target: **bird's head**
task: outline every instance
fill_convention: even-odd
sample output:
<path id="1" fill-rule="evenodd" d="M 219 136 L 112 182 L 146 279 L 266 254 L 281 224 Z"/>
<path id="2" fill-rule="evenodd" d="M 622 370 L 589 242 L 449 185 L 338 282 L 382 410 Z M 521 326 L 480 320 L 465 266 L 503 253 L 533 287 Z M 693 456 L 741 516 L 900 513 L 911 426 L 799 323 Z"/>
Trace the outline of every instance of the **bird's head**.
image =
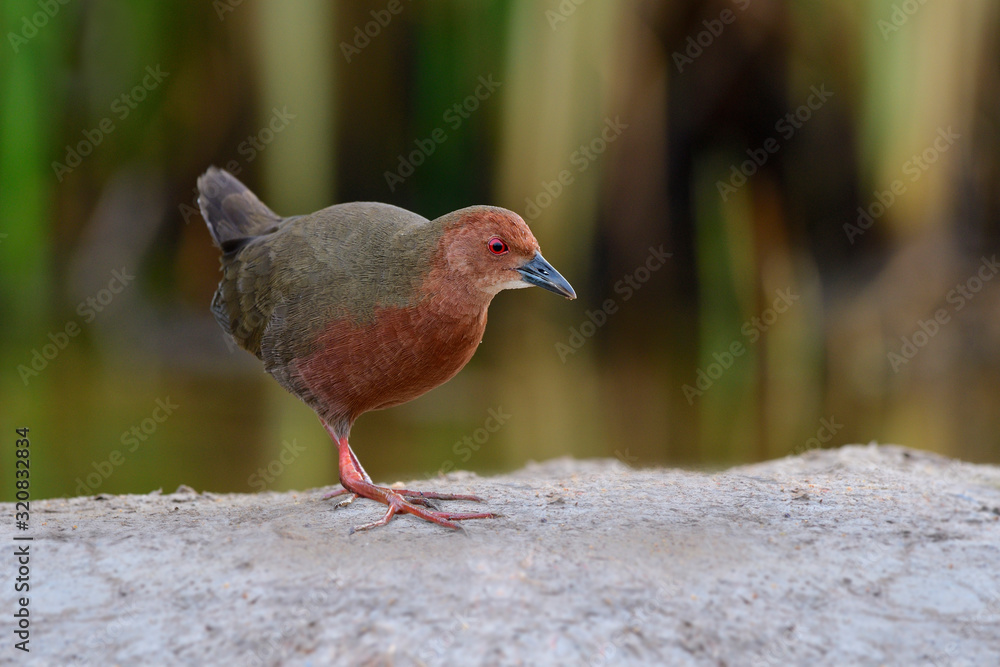
<path id="1" fill-rule="evenodd" d="M 443 257 L 450 273 L 459 275 L 476 290 L 485 293 L 490 298 L 502 290 L 538 286 L 570 299 L 577 298 L 573 287 L 541 255 L 538 242 L 522 218 L 512 211 L 491 206 L 475 206 L 450 213 L 444 219 Z"/>

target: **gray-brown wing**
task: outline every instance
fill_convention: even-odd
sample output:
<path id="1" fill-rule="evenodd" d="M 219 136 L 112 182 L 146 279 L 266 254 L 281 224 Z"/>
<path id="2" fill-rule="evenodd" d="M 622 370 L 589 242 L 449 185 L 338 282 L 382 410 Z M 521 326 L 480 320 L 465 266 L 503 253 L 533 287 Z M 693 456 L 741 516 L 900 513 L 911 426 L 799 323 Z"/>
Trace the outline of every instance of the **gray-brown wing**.
<path id="1" fill-rule="evenodd" d="M 284 223 L 272 233 L 253 239 L 224 264 L 224 275 L 212 307 L 218 320 L 239 344 L 263 360 L 266 368 L 289 390 L 310 402 L 305 390 L 289 372 L 296 360 L 311 355 L 316 338 L 331 321 L 347 319 L 359 323 L 370 321 L 377 307 L 402 306 L 412 302 L 429 267 L 439 235 L 426 218 L 390 205 L 374 203 L 341 204 Z"/>

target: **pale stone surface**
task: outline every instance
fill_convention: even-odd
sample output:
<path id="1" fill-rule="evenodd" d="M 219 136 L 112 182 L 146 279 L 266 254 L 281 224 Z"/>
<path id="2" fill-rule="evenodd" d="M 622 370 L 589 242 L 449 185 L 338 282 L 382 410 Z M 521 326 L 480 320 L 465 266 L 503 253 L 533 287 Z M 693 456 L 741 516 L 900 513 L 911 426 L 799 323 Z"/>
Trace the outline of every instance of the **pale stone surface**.
<path id="1" fill-rule="evenodd" d="M 854 446 L 708 474 L 674 469 L 630 469 L 617 462 L 557 460 L 491 479 L 460 472 L 413 488 L 481 494 L 504 518 L 470 522 L 460 534 L 403 515 L 381 529 L 349 536 L 348 527 L 375 519 L 383 506 L 363 500 L 338 511 L 316 491 L 243 495 L 179 493 L 48 500 L 32 503 L 32 647 L 28 665 L 164 665 L 491 664 L 864 665 L 996 665 L 1000 650 L 1000 468 L 958 462 L 899 447 Z M 0 661 L 12 656 L 9 629 Z M 441 503 L 455 509 L 475 509 L 475 503 Z M 4 593 L 5 610 L 13 607 L 9 590 Z"/>

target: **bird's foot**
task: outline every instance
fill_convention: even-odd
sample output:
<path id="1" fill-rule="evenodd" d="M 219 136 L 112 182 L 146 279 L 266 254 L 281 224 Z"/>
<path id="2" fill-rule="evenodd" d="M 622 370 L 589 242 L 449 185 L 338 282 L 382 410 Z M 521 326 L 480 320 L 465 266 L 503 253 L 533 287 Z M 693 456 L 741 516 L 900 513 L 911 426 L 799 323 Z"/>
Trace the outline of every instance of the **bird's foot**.
<path id="1" fill-rule="evenodd" d="M 372 484 L 362 483 L 361 487 L 352 485 L 352 491 L 356 496 L 365 497 L 384 503 L 389 507 L 384 516 L 377 521 L 357 526 L 351 529 L 351 533 L 385 525 L 398 513 L 407 513 L 448 528 L 459 529 L 455 521 L 496 517 L 493 513 L 485 512 L 478 513 L 448 512 L 431 509 L 428 500 L 480 500 L 475 496 L 426 492 L 418 492 L 407 490 L 397 490 Z"/>
<path id="2" fill-rule="evenodd" d="M 322 499 L 327 499 L 347 495 L 346 499 L 339 502 L 336 507 L 342 507 L 349 504 L 359 497 L 368 498 L 386 504 L 388 508 L 385 514 L 380 520 L 354 527 L 350 533 L 385 525 L 398 513 L 407 513 L 448 528 L 459 529 L 455 521 L 486 518 L 492 518 L 497 515 L 488 512 L 474 513 L 456 513 L 439 511 L 430 504 L 429 500 L 457 500 L 480 501 L 479 496 L 418 491 L 406 489 L 395 489 L 376 485 L 360 464 L 348 443 L 346 437 L 339 437 L 325 421 L 324 425 L 337 444 L 339 452 L 339 468 L 342 488 L 324 495 Z"/>

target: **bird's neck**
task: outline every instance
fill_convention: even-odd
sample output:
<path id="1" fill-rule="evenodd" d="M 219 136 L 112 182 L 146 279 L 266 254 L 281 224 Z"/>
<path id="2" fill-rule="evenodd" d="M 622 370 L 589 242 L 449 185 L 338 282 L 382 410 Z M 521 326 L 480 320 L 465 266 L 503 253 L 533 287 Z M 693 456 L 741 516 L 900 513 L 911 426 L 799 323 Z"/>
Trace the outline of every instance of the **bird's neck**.
<path id="1" fill-rule="evenodd" d="M 492 299 L 491 295 L 463 286 L 446 284 L 430 290 L 425 299 L 425 307 L 435 315 L 437 319 L 467 326 L 485 326 L 487 310 Z"/>

